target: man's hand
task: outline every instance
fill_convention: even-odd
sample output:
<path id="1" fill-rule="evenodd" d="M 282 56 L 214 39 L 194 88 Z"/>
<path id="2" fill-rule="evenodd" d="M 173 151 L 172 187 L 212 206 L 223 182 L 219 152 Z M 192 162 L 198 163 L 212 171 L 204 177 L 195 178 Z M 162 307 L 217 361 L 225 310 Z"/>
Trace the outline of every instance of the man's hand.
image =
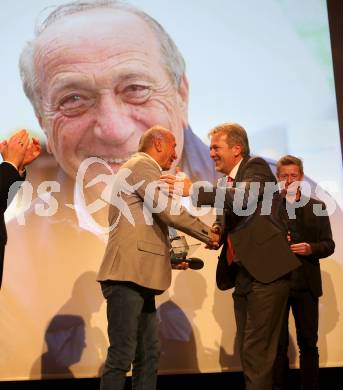
<path id="1" fill-rule="evenodd" d="M 209 233 L 210 239 L 210 243 L 205 246 L 205 248 L 209 249 L 214 250 L 218 249 L 220 245 L 219 243 L 220 239 L 220 230 L 219 226 L 215 225 L 210 228 Z"/>
<path id="2" fill-rule="evenodd" d="M 191 193 L 191 188 L 193 184 L 189 177 L 183 173 L 179 167 L 176 167 L 176 175 L 170 175 L 172 174 L 164 175 L 160 176 L 160 180 L 167 184 L 169 193 L 173 193 L 185 197 L 189 196 Z"/>
<path id="3" fill-rule="evenodd" d="M 0 148 L 1 155 L 2 153 L 3 160 L 11 163 L 19 169 L 22 164 L 27 149 L 29 145 L 29 137 L 27 132 L 24 128 L 10 137 L 7 141 L 2 141 Z"/>
<path id="4" fill-rule="evenodd" d="M 301 242 L 303 243 L 299 243 L 290 245 L 290 248 L 293 253 L 304 256 L 308 256 L 312 254 L 312 250 L 311 245 L 305 242 Z"/>
<path id="5" fill-rule="evenodd" d="M 4 141 L 0 142 L 0 153 L 3 157 L 3 152 L 4 154 L 7 147 L 7 142 L 5 139 Z"/>
<path id="6" fill-rule="evenodd" d="M 28 146 L 25 153 L 22 163 L 19 170 L 23 170 L 27 165 L 31 163 L 40 155 L 41 151 L 41 147 L 40 143 L 38 139 L 33 137 L 31 142 Z"/>
<path id="7" fill-rule="evenodd" d="M 177 264 L 177 265 L 172 263 L 172 269 L 181 270 L 187 270 L 189 267 L 189 263 L 185 261 L 182 262 Z"/>

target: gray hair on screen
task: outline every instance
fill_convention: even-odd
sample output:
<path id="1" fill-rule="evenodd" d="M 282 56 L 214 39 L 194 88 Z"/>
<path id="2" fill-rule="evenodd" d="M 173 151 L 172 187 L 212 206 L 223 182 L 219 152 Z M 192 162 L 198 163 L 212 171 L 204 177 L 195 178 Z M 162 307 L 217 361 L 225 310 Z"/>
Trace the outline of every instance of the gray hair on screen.
<path id="1" fill-rule="evenodd" d="M 35 28 L 35 37 L 30 41 L 26 45 L 22 51 L 19 61 L 19 69 L 24 91 L 26 95 L 31 102 L 36 112 L 40 113 L 39 88 L 38 75 L 35 74 L 34 60 L 36 39 L 52 24 L 66 16 L 94 9 L 109 8 L 114 10 L 125 11 L 141 18 L 151 29 L 155 35 L 159 43 L 163 62 L 170 76 L 176 87 L 179 87 L 183 76 L 185 72 L 185 62 L 183 57 L 173 40 L 161 25 L 152 17 L 140 9 L 121 0 L 86 0 L 82 1 L 75 1 L 64 4 L 54 8 L 42 21 L 37 21 Z M 52 7 L 48 7 L 45 11 L 49 11 Z"/>

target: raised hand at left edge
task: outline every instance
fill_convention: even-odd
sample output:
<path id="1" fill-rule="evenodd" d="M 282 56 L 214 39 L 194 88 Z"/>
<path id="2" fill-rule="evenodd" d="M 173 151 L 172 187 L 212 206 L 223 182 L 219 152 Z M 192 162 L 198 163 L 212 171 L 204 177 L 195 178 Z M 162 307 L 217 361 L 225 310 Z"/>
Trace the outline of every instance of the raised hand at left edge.
<path id="1" fill-rule="evenodd" d="M 31 163 L 40 155 L 41 151 L 41 147 L 40 142 L 37 138 L 33 137 L 31 142 L 30 143 L 27 148 L 21 165 L 20 166 L 20 170 L 26 169 L 24 168 Z"/>

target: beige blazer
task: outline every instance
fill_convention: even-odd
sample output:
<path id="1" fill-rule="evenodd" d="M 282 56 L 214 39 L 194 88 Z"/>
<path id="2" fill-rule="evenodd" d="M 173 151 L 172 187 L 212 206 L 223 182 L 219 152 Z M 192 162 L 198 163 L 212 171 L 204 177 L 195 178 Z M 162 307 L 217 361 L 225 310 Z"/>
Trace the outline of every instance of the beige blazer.
<path id="1" fill-rule="evenodd" d="M 109 223 L 112 227 L 102 263 L 98 275 L 98 281 L 112 280 L 117 281 L 129 281 L 145 287 L 163 291 L 169 287 L 171 282 L 170 245 L 168 233 L 168 226 L 173 227 L 206 243 L 209 243 L 208 226 L 195 217 L 189 214 L 187 210 L 181 206 L 178 213 L 174 206 L 173 198 L 160 189 L 158 182 L 161 172 L 157 163 L 144 153 L 137 153 L 119 169 L 114 181 L 109 212 Z"/>

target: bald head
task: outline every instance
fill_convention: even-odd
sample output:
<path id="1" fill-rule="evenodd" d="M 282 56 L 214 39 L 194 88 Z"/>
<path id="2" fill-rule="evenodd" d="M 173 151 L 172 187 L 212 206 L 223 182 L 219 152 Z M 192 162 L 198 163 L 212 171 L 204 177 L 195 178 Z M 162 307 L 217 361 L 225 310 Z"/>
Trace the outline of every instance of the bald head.
<path id="1" fill-rule="evenodd" d="M 173 161 L 177 158 L 175 150 L 176 144 L 174 134 L 170 131 L 166 129 L 161 126 L 154 126 L 147 130 L 141 137 L 139 143 L 138 151 L 143 152 L 148 154 L 155 159 L 163 170 L 169 170 Z"/>
<path id="2" fill-rule="evenodd" d="M 154 145 L 157 140 L 167 142 L 173 137 L 173 133 L 170 131 L 166 129 L 161 126 L 154 126 L 146 131 L 141 137 L 139 143 L 138 151 L 148 153 L 150 149 L 154 148 Z"/>

